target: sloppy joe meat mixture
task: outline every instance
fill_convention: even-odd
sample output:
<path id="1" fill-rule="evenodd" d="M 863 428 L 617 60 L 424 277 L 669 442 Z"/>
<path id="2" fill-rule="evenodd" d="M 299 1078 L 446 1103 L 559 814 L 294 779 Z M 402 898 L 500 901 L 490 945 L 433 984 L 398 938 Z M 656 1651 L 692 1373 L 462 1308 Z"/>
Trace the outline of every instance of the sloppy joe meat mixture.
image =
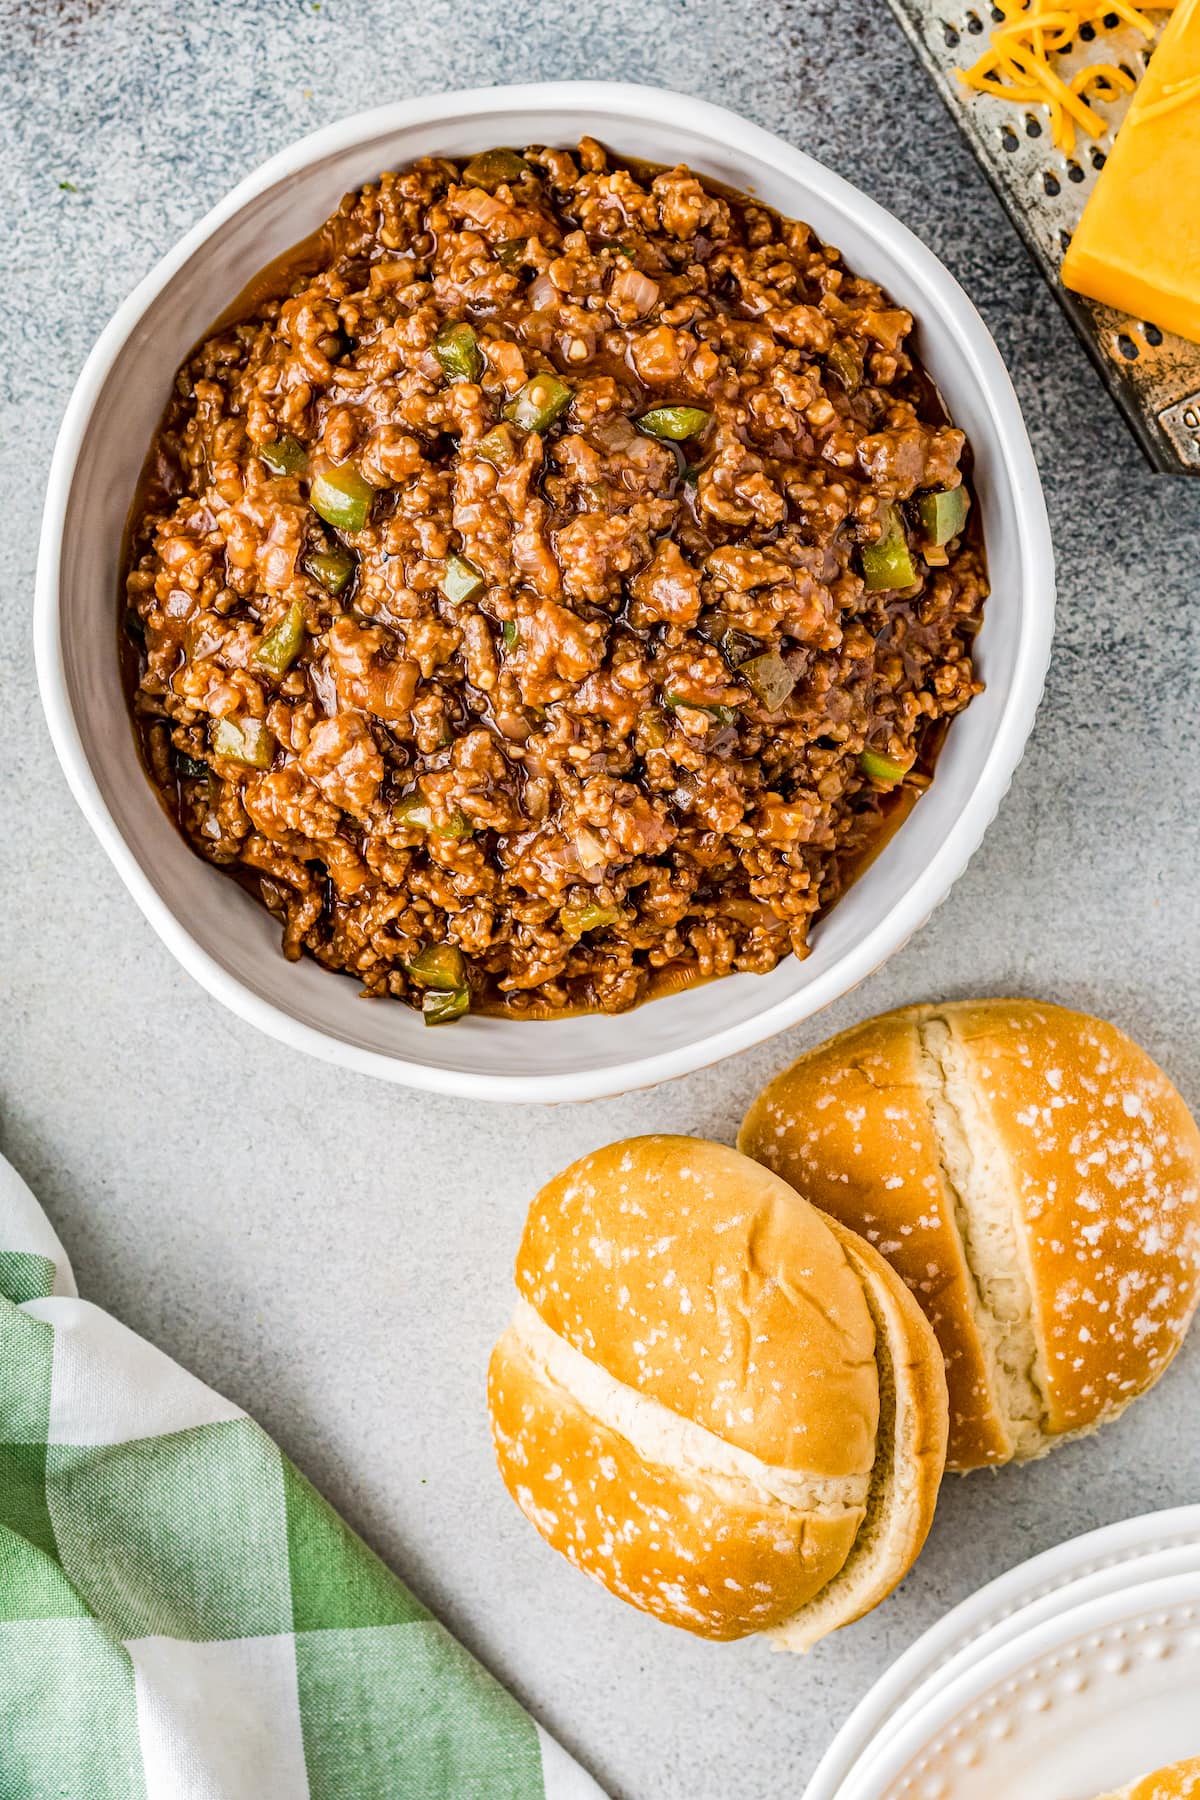
<path id="1" fill-rule="evenodd" d="M 987 588 L 960 468 L 964 445 L 908 348 L 913 320 L 807 228 L 675 170 L 628 166 L 586 138 L 577 148 L 487 152 L 464 163 L 428 158 L 349 195 L 323 229 L 259 282 L 181 368 L 134 507 L 127 589 L 132 703 L 150 772 L 194 849 L 241 879 L 281 922 L 284 952 L 354 975 L 367 993 L 414 1003 L 432 1024 L 498 1008 L 517 1016 L 628 1008 L 662 988 L 806 955 L 811 927 L 928 779 L 941 728 L 978 690 L 970 653 Z"/>

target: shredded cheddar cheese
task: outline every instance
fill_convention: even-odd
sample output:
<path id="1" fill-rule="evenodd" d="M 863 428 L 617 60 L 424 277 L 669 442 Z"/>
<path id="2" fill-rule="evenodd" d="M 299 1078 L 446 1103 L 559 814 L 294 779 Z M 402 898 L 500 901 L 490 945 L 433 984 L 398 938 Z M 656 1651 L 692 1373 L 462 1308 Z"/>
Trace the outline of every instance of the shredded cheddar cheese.
<path id="1" fill-rule="evenodd" d="M 1083 25 L 1090 25 L 1097 35 L 1106 35 L 1123 23 L 1152 41 L 1157 32 L 1147 13 L 1172 11 L 1178 0 L 1154 0 L 1153 5 L 1140 7 L 1127 0 L 995 0 L 1003 19 L 993 30 L 987 49 L 967 71 L 958 71 L 959 79 L 972 89 L 1024 105 L 1045 105 L 1050 112 L 1054 146 L 1071 155 L 1079 128 L 1095 139 L 1101 137 L 1109 127 L 1088 101 L 1106 102 L 1133 90 L 1136 82 L 1124 69 L 1111 62 L 1092 63 L 1066 79 L 1056 71 L 1053 60 L 1073 46 Z"/>

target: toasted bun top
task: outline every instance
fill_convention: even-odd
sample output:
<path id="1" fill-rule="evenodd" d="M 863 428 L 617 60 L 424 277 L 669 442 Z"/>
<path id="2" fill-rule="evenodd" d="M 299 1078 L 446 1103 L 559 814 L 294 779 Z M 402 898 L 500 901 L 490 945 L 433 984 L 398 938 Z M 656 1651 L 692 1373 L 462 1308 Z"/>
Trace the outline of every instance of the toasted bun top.
<path id="1" fill-rule="evenodd" d="M 518 1303 L 517 1316 L 494 1350 L 489 1369 L 489 1408 L 500 1473 L 517 1503 L 546 1540 L 593 1580 L 664 1622 L 713 1639 L 732 1639 L 784 1625 L 837 1576 L 852 1550 L 864 1517 L 868 1478 L 826 1485 L 770 1468 L 614 1380 L 587 1360 L 550 1331 L 529 1307 Z"/>
<path id="2" fill-rule="evenodd" d="M 582 1571 L 654 1616 L 707 1637 L 727 1639 L 770 1630 L 786 1648 L 802 1649 L 877 1604 L 911 1566 L 928 1530 L 944 1462 L 947 1421 L 944 1368 L 932 1330 L 902 1281 L 881 1256 L 766 1170 L 724 1146 L 690 1138 L 654 1137 L 618 1144 L 585 1158 L 544 1187 L 531 1208 L 517 1263 L 518 1305 L 489 1365 L 489 1408 L 500 1471 L 515 1500 L 545 1538 Z"/>
<path id="3" fill-rule="evenodd" d="M 1032 1275 L 1048 1425 L 1055 1432 L 1072 1430 L 1118 1410 L 1155 1380 L 1178 1347 L 1195 1308 L 1200 1267 L 1200 1134 L 1178 1092 L 1144 1051 L 1110 1023 L 1052 1006 L 991 1000 L 951 1010 L 949 1029 L 962 1047 L 965 1074 L 1006 1153 Z"/>
<path id="4" fill-rule="evenodd" d="M 727 1147 L 691 1137 L 651 1136 L 612 1145 L 578 1161 L 544 1187 L 530 1209 L 515 1276 L 521 1295 L 550 1328 L 619 1381 L 771 1465 L 828 1478 L 867 1474 L 873 1465 L 879 1406 L 874 1327 L 860 1280 L 827 1223 L 781 1179 Z"/>
<path id="5" fill-rule="evenodd" d="M 1101 1796 L 1099 1800 L 1197 1800 L 1200 1795 L 1200 1756 L 1169 1765 L 1110 1794 Z"/>
<path id="6" fill-rule="evenodd" d="M 739 1135 L 739 1147 L 788 1180 L 820 1207 L 866 1237 L 891 1263 L 923 1305 L 945 1358 L 950 1397 L 950 1462 L 959 1466 L 1006 1462 L 1013 1450 L 992 1391 L 990 1364 L 975 1320 L 975 1287 L 956 1222 L 953 1200 L 945 1191 L 915 1009 L 866 1022 L 815 1048 L 775 1078 L 750 1107 Z"/>
<path id="7" fill-rule="evenodd" d="M 1200 1273 L 1200 1135 L 1177 1092 L 1144 1052 L 1112 1025 L 1056 1006 L 1017 999 L 913 1007 L 865 1023 L 813 1051 L 776 1079 L 749 1110 L 739 1144 L 883 1250 L 923 1302 L 946 1353 L 951 1392 L 951 1467 L 1037 1454 L 1055 1437 L 1111 1418 L 1154 1381 L 1178 1346 L 1195 1304 Z"/>

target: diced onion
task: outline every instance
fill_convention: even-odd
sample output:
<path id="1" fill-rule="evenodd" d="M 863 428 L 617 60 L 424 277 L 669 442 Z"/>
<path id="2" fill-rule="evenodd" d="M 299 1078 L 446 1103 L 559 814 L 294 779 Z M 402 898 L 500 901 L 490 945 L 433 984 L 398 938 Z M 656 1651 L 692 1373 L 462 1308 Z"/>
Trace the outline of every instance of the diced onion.
<path id="1" fill-rule="evenodd" d="M 528 290 L 528 301 L 533 311 L 547 311 L 556 305 L 558 298 L 558 290 L 548 274 L 543 272 L 534 279 Z"/>
<path id="2" fill-rule="evenodd" d="M 653 309 L 659 298 L 659 285 L 635 267 L 628 266 L 617 271 L 612 281 L 609 292 L 610 304 L 629 309 L 635 317 L 644 317 Z"/>
<path id="3" fill-rule="evenodd" d="M 581 826 L 574 834 L 574 842 L 580 866 L 585 871 L 604 866 L 608 860 L 602 843 L 598 836 L 586 826 Z"/>
<path id="4" fill-rule="evenodd" d="M 486 195 L 472 205 L 472 216 L 475 223 L 485 231 L 493 224 L 503 221 L 509 221 L 512 215 L 510 207 L 491 195 Z"/>

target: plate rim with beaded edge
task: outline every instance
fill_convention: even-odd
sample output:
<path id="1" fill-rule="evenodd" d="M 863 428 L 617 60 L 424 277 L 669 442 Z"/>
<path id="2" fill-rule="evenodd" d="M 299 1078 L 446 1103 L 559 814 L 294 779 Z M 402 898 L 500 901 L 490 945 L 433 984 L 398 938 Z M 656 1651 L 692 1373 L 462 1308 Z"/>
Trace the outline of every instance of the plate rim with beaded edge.
<path id="1" fill-rule="evenodd" d="M 955 1680 L 1013 1644 L 1074 1614 L 1082 1605 L 1101 1604 L 1167 1575 L 1175 1582 L 1190 1568 L 1200 1577 L 1200 1505 L 1186 1505 L 1128 1518 L 1065 1541 L 1010 1569 L 962 1601 L 916 1640 L 868 1691 L 839 1729 L 806 1787 L 803 1800 L 882 1800 L 879 1766 L 900 1733 L 910 1733 L 912 1721 L 932 1712 Z M 1113 1784 L 1111 1762 L 1093 1793 Z M 1195 1751 L 1200 1753 L 1200 1709 L 1196 1710 Z M 1152 1750 L 1146 1768 L 1156 1766 Z"/>

